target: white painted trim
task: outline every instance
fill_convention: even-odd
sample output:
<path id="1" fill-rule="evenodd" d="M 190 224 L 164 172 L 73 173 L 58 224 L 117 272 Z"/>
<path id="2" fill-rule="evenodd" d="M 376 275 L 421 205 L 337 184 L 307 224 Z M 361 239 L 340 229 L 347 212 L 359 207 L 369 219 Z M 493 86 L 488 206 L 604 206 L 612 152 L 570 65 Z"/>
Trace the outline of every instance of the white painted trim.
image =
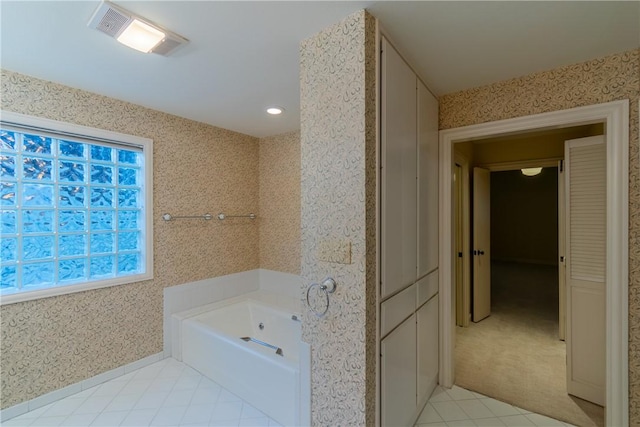
<path id="1" fill-rule="evenodd" d="M 461 166 L 462 174 L 462 193 L 463 235 L 463 298 L 463 306 L 466 314 L 463 319 L 462 327 L 468 327 L 470 320 L 470 305 L 471 269 L 471 239 L 470 190 L 470 162 L 467 157 L 459 153 L 454 153 L 454 161 Z M 454 294 L 452 304 L 456 304 L 455 298 L 458 297 Z M 455 313 L 452 314 L 455 320 Z"/>
<path id="2" fill-rule="evenodd" d="M 153 279 L 153 187 L 153 143 L 152 139 L 94 128 L 7 111 L 0 111 L 0 121 L 7 126 L 28 127 L 57 133 L 74 135 L 84 141 L 90 143 L 92 138 L 98 141 L 107 141 L 121 145 L 141 148 L 144 160 L 145 181 L 141 189 L 144 195 L 145 223 L 145 228 L 142 232 L 145 240 L 145 252 L 143 256 L 142 264 L 145 268 L 144 273 L 119 277 L 103 280 L 90 281 L 20 292 L 0 296 L 0 305 L 8 304 L 96 289 L 139 282 Z"/>
<path id="3" fill-rule="evenodd" d="M 451 283 L 455 273 L 452 268 L 452 168 L 454 143 L 494 136 L 501 136 L 529 130 L 560 128 L 600 122 L 605 122 L 607 145 L 607 279 L 607 315 L 606 410 L 606 425 L 611 426 L 629 425 L 628 405 L 628 220 L 629 100 L 621 100 L 606 103 L 444 130 L 440 132 L 440 231 L 440 258 L 442 274 L 440 284 L 441 311 L 440 384 L 450 388 L 454 382 L 454 343 L 450 338 L 452 325 L 450 321 L 451 317 Z"/>
<path id="4" fill-rule="evenodd" d="M 45 394 L 13 406 L 4 409 L 0 411 L 0 422 L 5 422 L 10 419 L 39 408 L 67 397 L 96 386 L 144 367 L 157 362 L 163 359 L 163 353 L 160 352 L 136 361 L 105 372 L 65 387 Z"/>

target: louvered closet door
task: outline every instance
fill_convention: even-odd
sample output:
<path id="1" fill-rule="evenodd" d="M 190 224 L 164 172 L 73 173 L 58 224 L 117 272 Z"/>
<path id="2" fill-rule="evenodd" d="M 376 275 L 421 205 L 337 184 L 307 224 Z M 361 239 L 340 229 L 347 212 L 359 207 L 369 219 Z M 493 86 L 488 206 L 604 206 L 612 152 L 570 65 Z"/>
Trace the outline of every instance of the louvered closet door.
<path id="1" fill-rule="evenodd" d="M 603 406 L 605 399 L 605 340 L 606 215 L 606 144 L 604 135 L 567 141 L 565 142 L 566 178 L 566 216 L 567 232 L 566 237 L 567 259 L 566 275 L 567 297 L 567 332 L 566 337 L 567 359 L 567 387 L 570 394 Z"/>

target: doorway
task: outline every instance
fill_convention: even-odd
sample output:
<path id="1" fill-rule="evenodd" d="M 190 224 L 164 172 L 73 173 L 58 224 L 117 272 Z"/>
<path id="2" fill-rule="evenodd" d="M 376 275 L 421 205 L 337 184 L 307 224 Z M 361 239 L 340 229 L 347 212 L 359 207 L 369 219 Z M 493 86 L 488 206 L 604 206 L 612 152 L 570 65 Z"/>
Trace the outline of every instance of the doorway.
<path id="1" fill-rule="evenodd" d="M 603 407 L 569 395 L 567 389 L 566 346 L 559 336 L 559 311 L 558 200 L 558 166 L 543 167 L 537 175 L 527 176 L 520 170 L 486 171 L 490 182 L 488 200 L 482 201 L 482 194 L 473 193 L 474 203 L 482 208 L 490 207 L 490 226 L 486 226 L 486 234 L 490 234 L 490 241 L 485 245 L 473 244 L 474 249 L 483 249 L 484 255 L 473 255 L 475 264 L 490 263 L 490 277 L 487 293 L 490 297 L 490 315 L 472 313 L 473 320 L 467 328 L 457 328 L 455 357 L 456 385 L 528 410 L 577 425 L 588 426 L 600 426 L 604 424 Z M 587 136 L 593 132 L 602 133 L 602 128 L 591 129 L 583 127 L 567 129 L 559 135 L 539 135 L 545 141 L 556 141 L 557 152 L 561 154 L 569 131 L 575 136 Z M 475 141 L 486 149 L 488 143 Z M 604 363 L 598 370 L 604 372 Z M 533 159 L 530 166 L 538 165 Z M 474 220 L 474 230 L 479 222 Z"/>
<path id="2" fill-rule="evenodd" d="M 607 350 L 606 365 L 607 390 L 606 395 L 606 425 L 624 425 L 628 419 L 628 377 L 627 331 L 628 313 L 627 309 L 628 247 L 628 129 L 626 125 L 628 116 L 628 100 L 609 103 L 489 123 L 442 131 L 440 135 L 441 195 L 441 237 L 440 241 L 442 272 L 440 293 L 441 297 L 441 356 L 440 383 L 446 387 L 452 386 L 455 377 L 453 360 L 455 337 L 455 328 L 451 319 L 455 319 L 452 303 L 455 299 L 455 289 L 452 284 L 455 277 L 454 260 L 456 255 L 453 251 L 452 190 L 453 143 L 494 136 L 502 136 L 530 131 L 573 126 L 590 123 L 604 123 L 607 130 L 606 146 L 607 178 L 607 222 L 606 273 L 607 282 L 606 299 L 607 328 L 606 333 Z"/>

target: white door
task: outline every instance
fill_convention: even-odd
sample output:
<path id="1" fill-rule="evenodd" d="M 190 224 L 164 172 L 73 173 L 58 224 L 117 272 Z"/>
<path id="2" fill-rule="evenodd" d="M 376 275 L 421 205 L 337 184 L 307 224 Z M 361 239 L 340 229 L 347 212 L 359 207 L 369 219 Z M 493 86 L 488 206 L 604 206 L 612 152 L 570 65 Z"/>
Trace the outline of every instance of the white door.
<path id="1" fill-rule="evenodd" d="M 570 394 L 600 405 L 605 404 L 605 318 L 606 300 L 605 296 L 606 254 L 606 144 L 604 135 L 565 141 L 566 179 L 566 249 L 567 325 L 566 336 L 567 358 L 567 389 Z"/>
<path id="2" fill-rule="evenodd" d="M 480 168 L 474 168 L 473 201 L 473 252 L 474 258 L 473 285 L 473 321 L 478 322 L 490 315 L 491 303 L 490 224 L 490 171 Z"/>

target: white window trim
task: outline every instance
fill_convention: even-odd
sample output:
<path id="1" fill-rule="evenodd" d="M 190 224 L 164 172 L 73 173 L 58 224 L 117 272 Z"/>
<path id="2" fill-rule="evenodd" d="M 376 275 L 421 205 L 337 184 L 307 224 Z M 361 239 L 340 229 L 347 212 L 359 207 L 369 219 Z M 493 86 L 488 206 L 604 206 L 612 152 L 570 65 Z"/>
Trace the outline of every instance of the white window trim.
<path id="1" fill-rule="evenodd" d="M 0 124 L 35 128 L 97 140 L 110 141 L 141 147 L 143 151 L 144 161 L 144 181 L 141 188 L 144 193 L 145 213 L 145 226 L 142 230 L 145 246 L 142 262 L 145 271 L 139 274 L 123 276 L 110 279 L 58 286 L 39 290 L 25 291 L 0 297 L 0 305 L 8 304 L 107 287 L 139 282 L 153 279 L 153 172 L 153 140 L 151 139 L 63 122 L 0 110 Z"/>

